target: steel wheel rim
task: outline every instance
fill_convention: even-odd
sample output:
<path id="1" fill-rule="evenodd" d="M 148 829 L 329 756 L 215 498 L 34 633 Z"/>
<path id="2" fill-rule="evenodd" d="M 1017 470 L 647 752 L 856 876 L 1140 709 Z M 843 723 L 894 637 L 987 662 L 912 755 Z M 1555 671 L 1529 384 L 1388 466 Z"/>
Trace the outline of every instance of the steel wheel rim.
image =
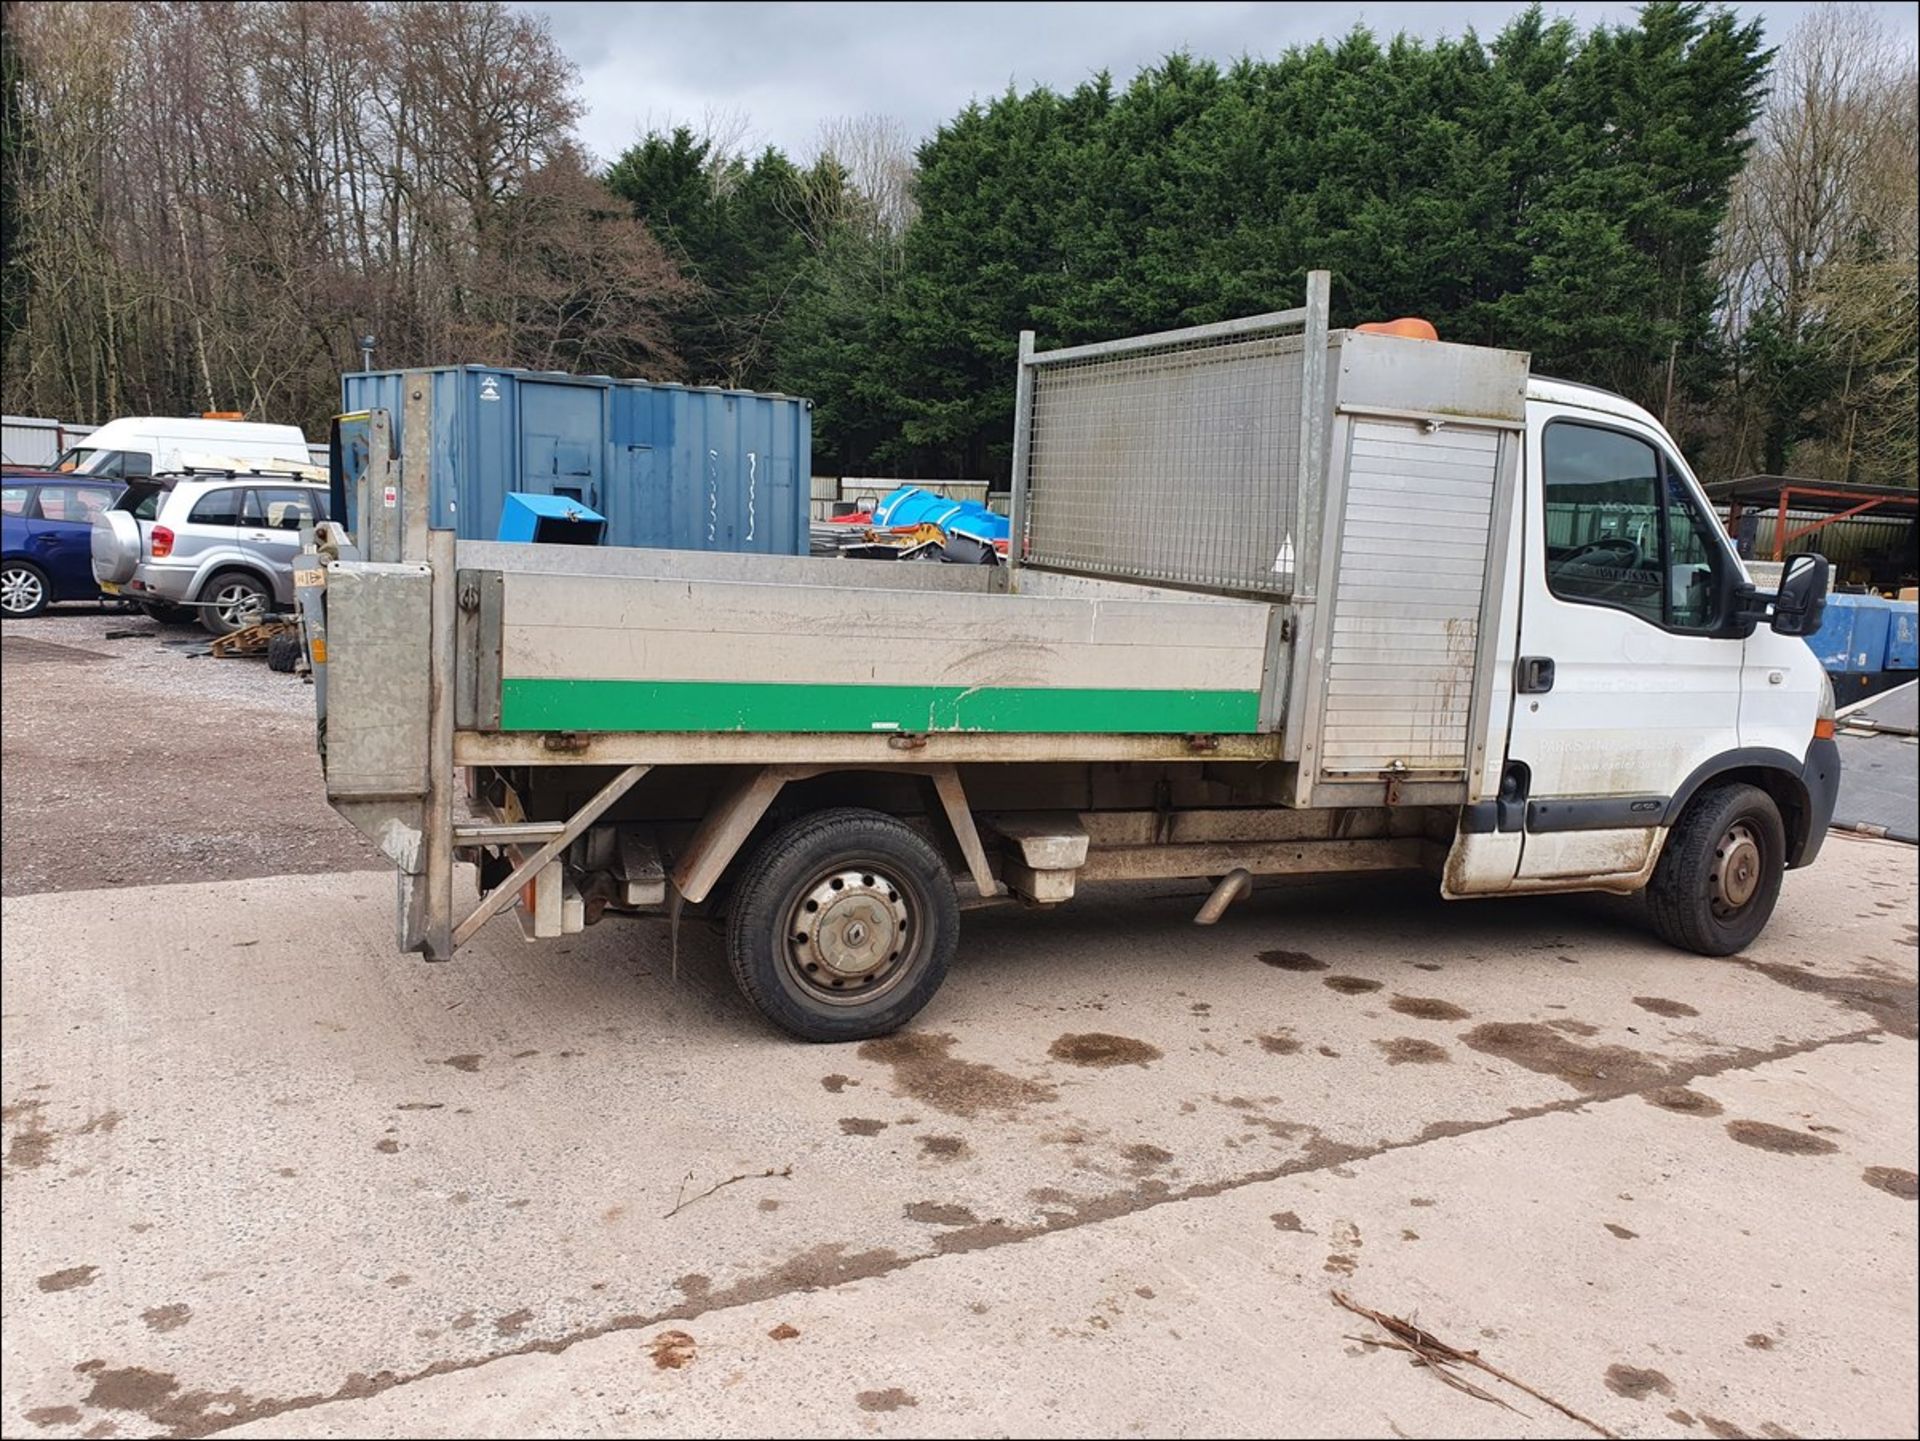
<path id="1" fill-rule="evenodd" d="M 777 940 L 784 975 L 795 990 L 810 999 L 836 1006 L 866 1005 L 896 988 L 903 981 L 921 945 L 925 907 L 916 891 L 892 869 L 862 859 L 826 866 L 796 888 L 786 909 L 785 931 Z"/>
<path id="2" fill-rule="evenodd" d="M 9 569 L 0 579 L 0 608 L 10 614 L 26 614 L 38 608 L 44 597 L 44 589 L 39 579 L 33 572 L 23 569 Z"/>
<path id="3" fill-rule="evenodd" d="M 1716 844 L 1714 862 L 1710 876 L 1710 894 L 1714 915 L 1722 919 L 1733 916 L 1750 904 L 1758 892 L 1765 873 L 1765 852 L 1758 832 L 1748 821 L 1740 820 L 1729 827 Z"/>
<path id="4" fill-rule="evenodd" d="M 215 614 L 222 623 L 237 627 L 247 623 L 253 613 L 264 609 L 264 597 L 259 590 L 243 583 L 231 583 L 217 590 L 214 601 Z"/>

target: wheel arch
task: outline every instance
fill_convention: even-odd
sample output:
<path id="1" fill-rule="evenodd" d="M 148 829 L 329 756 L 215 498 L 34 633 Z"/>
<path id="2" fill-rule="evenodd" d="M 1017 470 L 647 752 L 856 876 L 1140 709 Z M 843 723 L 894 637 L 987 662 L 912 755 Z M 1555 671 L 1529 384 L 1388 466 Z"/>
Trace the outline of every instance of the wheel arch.
<path id="1" fill-rule="evenodd" d="M 260 582 L 271 602 L 275 600 L 275 590 L 272 578 L 257 562 L 226 556 L 220 556 L 208 561 L 197 578 L 191 592 L 192 599 L 197 602 L 203 600 L 214 581 L 224 574 L 240 572 Z"/>
<path id="2" fill-rule="evenodd" d="M 1748 783 L 1766 792 L 1779 808 L 1787 838 L 1786 866 L 1796 869 L 1808 854 L 1815 809 L 1804 776 L 1804 762 L 1788 753 L 1766 747 L 1748 747 L 1722 753 L 1699 766 L 1673 795 L 1661 820 L 1662 827 L 1672 827 L 1700 793 L 1709 788 L 1734 783 Z"/>

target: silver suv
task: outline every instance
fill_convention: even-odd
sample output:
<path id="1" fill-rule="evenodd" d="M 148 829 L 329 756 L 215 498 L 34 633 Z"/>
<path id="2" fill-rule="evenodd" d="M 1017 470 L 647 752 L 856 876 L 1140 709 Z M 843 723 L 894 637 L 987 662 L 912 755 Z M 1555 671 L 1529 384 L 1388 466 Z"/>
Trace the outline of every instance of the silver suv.
<path id="1" fill-rule="evenodd" d="M 219 636 L 251 624 L 263 613 L 293 609 L 293 570 L 303 524 L 328 517 L 327 488 L 292 475 L 264 472 L 205 472 L 134 480 L 112 507 L 96 518 L 91 539 L 92 570 L 101 590 L 134 601 L 156 619 L 179 619 L 196 610 L 203 627 Z"/>

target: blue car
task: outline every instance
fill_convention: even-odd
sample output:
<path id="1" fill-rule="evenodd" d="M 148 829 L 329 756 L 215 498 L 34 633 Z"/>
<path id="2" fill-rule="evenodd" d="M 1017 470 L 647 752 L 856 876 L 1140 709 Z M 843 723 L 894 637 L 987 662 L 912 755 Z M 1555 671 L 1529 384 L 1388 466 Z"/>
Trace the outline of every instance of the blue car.
<path id="1" fill-rule="evenodd" d="M 0 475 L 0 617 L 17 618 L 37 616 L 55 601 L 87 601 L 101 599 L 91 568 L 91 536 L 94 517 L 107 509 L 125 487 L 119 480 L 97 480 L 54 472 L 9 470 Z"/>

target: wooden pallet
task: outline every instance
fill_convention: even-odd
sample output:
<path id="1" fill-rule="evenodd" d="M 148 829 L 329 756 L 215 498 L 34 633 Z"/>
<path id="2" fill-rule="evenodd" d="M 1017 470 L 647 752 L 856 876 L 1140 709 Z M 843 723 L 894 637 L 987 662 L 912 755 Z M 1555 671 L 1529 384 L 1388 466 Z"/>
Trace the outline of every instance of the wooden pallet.
<path id="1" fill-rule="evenodd" d="M 212 640 L 209 649 L 212 655 L 220 657 L 244 657 L 265 656 L 272 639 L 280 635 L 298 632 L 297 620 L 273 618 L 261 621 Z"/>

